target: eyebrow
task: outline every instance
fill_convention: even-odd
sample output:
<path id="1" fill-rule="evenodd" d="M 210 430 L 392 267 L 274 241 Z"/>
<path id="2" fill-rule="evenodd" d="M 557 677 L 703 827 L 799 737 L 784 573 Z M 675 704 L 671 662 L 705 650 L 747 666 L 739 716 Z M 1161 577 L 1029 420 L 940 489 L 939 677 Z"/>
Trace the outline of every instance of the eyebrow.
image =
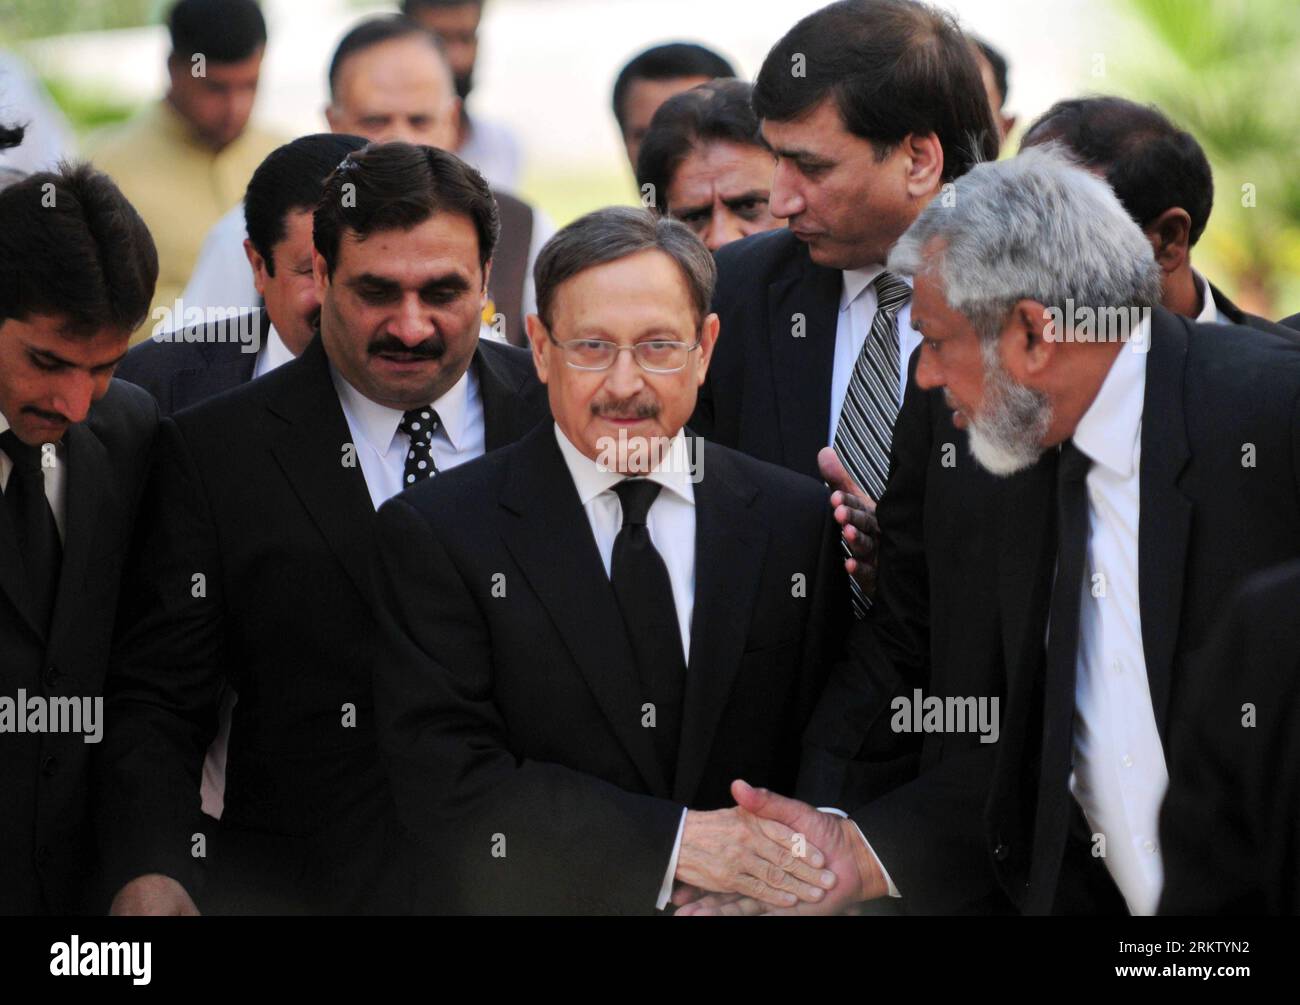
<path id="1" fill-rule="evenodd" d="M 446 273 L 426 279 L 418 288 L 422 292 L 437 289 L 464 291 L 470 288 L 469 282 L 458 273 Z M 369 273 L 363 273 L 346 281 L 348 287 L 354 289 L 364 286 L 377 287 L 385 291 L 401 289 L 401 284 L 394 279 Z"/>
<path id="2" fill-rule="evenodd" d="M 34 356 L 41 357 L 43 361 L 56 365 L 77 369 L 99 370 L 112 368 L 118 365 L 127 353 L 124 351 L 109 361 L 95 364 L 91 366 L 86 366 L 64 358 L 53 351 L 25 344 L 24 347 L 28 353 Z"/>

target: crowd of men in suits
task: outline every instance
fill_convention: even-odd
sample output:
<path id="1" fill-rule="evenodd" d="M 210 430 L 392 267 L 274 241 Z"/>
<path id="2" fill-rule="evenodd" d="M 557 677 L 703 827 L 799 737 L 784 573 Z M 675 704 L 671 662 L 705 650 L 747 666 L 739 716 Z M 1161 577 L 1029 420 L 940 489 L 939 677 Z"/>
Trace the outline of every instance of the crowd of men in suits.
<path id="1" fill-rule="evenodd" d="M 1199 144 L 1156 109 L 1112 97 L 1061 101 L 1028 127 L 1017 155 L 1001 160 L 1007 67 L 942 12 L 913 0 L 840 0 L 804 18 L 775 43 L 751 87 L 700 46 L 662 46 L 631 61 L 613 103 L 650 208 L 606 207 L 568 224 L 529 254 L 536 221 L 427 128 L 468 84 L 454 44 L 401 17 L 367 21 L 348 34 L 330 66 L 334 131 L 284 143 L 255 168 L 234 217 L 208 241 L 215 272 L 255 288 L 257 309 L 128 344 L 151 310 L 161 264 L 150 229 L 112 177 L 87 163 L 0 180 L 0 913 L 361 914 L 1295 913 L 1300 906 L 1300 638 L 1300 330 L 1243 313 L 1190 264 L 1211 212 L 1214 180 Z M 191 30 L 236 0 L 180 0 Z M 70 708 L 98 708 L 94 733 Z"/>

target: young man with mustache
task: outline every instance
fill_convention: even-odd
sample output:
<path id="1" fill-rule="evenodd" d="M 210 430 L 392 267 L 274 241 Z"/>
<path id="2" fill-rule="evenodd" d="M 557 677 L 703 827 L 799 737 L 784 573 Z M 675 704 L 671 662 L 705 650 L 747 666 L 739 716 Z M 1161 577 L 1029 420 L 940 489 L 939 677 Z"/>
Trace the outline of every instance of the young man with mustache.
<path id="1" fill-rule="evenodd" d="M 375 737 L 370 671 L 374 627 L 369 576 L 369 530 L 376 508 L 397 491 L 517 439 L 546 416 L 545 401 L 523 350 L 479 341 L 479 321 L 499 225 L 495 204 L 481 177 L 453 155 L 428 147 L 393 142 L 354 152 L 329 176 L 313 225 L 313 273 L 321 308 L 320 333 L 299 357 L 260 379 L 180 413 L 162 424 L 112 666 L 103 755 L 103 842 L 114 913 L 276 912 L 332 913 L 403 909 L 397 839 Z M 236 691 L 227 762 L 224 812 L 217 835 L 191 834 L 203 756 L 214 733 L 221 689 Z M 195 858 L 201 849 L 208 859 L 206 888 L 196 889 Z"/>

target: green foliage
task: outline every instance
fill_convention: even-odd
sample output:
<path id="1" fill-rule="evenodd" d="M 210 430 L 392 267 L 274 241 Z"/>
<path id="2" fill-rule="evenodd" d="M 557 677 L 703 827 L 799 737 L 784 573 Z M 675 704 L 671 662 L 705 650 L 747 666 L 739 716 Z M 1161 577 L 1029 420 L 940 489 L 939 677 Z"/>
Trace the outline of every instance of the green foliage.
<path id="1" fill-rule="evenodd" d="M 164 4 L 162 0 L 3 0 L 0 4 L 0 41 L 8 43 L 70 33 L 142 26 L 157 22 Z"/>
<path id="2" fill-rule="evenodd" d="M 1199 139 L 1215 171 L 1216 195 L 1214 212 L 1201 247 L 1235 283 L 1235 292 L 1254 302 L 1242 306 L 1276 314 L 1279 297 L 1288 301 L 1290 311 L 1299 306 L 1293 277 L 1300 276 L 1300 172 L 1295 165 L 1300 131 L 1300 17 L 1295 0 L 1116 0 L 1119 10 L 1126 14 L 1135 32 L 1123 77 L 1126 91 L 1135 99 L 1153 102 Z"/>

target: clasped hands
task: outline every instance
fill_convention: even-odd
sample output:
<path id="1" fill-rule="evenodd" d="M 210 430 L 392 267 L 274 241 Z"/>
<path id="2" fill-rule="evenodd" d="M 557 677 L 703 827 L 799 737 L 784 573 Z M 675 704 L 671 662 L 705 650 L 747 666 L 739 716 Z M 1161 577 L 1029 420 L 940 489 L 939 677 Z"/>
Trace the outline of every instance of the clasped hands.
<path id="1" fill-rule="evenodd" d="M 688 811 L 678 858 L 672 902 L 680 915 L 839 914 L 857 903 L 884 895 L 888 888 L 880 868 L 852 821 L 738 780 L 730 788 L 737 807 L 715 811 Z"/>

